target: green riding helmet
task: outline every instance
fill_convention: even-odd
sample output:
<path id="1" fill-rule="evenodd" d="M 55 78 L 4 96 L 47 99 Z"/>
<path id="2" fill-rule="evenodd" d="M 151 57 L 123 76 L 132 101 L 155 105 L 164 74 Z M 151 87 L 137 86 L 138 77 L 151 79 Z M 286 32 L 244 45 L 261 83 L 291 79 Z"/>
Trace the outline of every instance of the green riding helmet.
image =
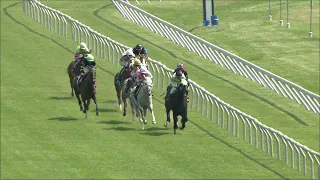
<path id="1" fill-rule="evenodd" d="M 87 54 L 85 58 L 86 58 L 87 61 L 94 61 L 94 56 L 91 54 Z"/>

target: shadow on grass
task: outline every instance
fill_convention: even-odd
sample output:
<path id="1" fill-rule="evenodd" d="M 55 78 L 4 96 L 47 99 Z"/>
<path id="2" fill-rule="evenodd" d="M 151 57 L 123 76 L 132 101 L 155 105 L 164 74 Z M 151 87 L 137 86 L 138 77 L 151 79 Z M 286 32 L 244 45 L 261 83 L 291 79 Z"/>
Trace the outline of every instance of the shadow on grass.
<path id="1" fill-rule="evenodd" d="M 278 106 L 272 102 L 268 100 L 268 99 L 253 93 L 249 90 L 245 89 L 239 85 L 226 79 L 223 77 L 204 69 L 198 65 L 194 63 L 189 60 L 178 57 L 174 52 L 170 51 L 167 49 L 154 43 L 140 35 L 136 34 L 117 25 L 99 15 L 99 12 L 104 9 L 105 9 L 110 6 L 113 8 L 113 4 L 112 3 L 105 5 L 98 9 L 97 9 L 93 12 L 94 16 L 95 16 L 99 19 L 122 31 L 135 37 L 154 46 L 167 53 L 172 57 L 176 59 L 180 59 L 186 62 L 191 66 L 197 69 L 202 72 L 203 72 L 224 82 L 228 84 L 249 95 L 256 98 L 265 103 L 273 107 L 279 111 L 284 113 L 291 117 L 292 118 L 297 122 L 305 126 L 309 125 L 306 123 L 300 118 L 296 115 L 289 111 L 284 109 L 283 108 Z M 191 31 L 193 30 L 195 29 L 191 29 Z"/>
<path id="2" fill-rule="evenodd" d="M 164 132 L 154 132 L 146 131 L 146 130 L 140 133 L 140 134 L 144 135 L 153 136 L 160 136 L 170 134 L 172 133 Z"/>
<path id="3" fill-rule="evenodd" d="M 131 124 L 131 123 L 123 121 L 115 120 L 112 120 L 108 121 L 100 121 L 96 123 L 105 124 L 112 125 L 127 124 Z"/>
<path id="4" fill-rule="evenodd" d="M 120 127 L 114 127 L 112 128 L 102 128 L 105 130 L 109 130 L 124 131 L 136 131 L 138 130 L 134 128 Z"/>
<path id="5" fill-rule="evenodd" d="M 102 102 L 104 103 L 116 104 L 119 103 L 115 100 L 108 100 L 106 101 Z"/>
<path id="6" fill-rule="evenodd" d="M 109 108 L 99 108 L 99 111 L 102 112 L 119 112 L 117 110 Z M 95 112 L 95 109 L 91 110 Z"/>
<path id="7" fill-rule="evenodd" d="M 47 120 L 52 120 L 65 121 L 70 121 L 79 120 L 79 119 L 71 117 L 52 117 L 54 118 L 50 118 Z"/>
<path id="8" fill-rule="evenodd" d="M 75 98 L 71 96 L 66 97 L 62 97 L 52 96 L 54 97 L 50 97 L 49 99 L 58 100 L 69 100 Z"/>

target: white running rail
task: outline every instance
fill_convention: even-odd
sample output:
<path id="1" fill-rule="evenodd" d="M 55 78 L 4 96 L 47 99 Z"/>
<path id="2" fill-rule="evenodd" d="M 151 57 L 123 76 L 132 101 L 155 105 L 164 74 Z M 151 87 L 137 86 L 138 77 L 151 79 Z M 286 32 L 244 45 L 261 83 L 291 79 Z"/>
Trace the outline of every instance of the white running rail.
<path id="1" fill-rule="evenodd" d="M 304 175 L 308 175 L 313 179 L 320 164 L 320 153 L 314 151 L 276 130 L 261 123 L 256 119 L 244 113 L 219 99 L 219 98 L 207 91 L 202 87 L 198 85 L 193 81 L 189 79 L 190 85 L 190 104 L 189 108 L 198 111 L 207 118 L 215 122 L 235 136 L 240 137 L 252 144 L 257 148 L 267 152 L 272 157 L 277 156 L 278 161 L 283 159 L 286 164 L 290 163 L 292 168 L 296 167 L 298 171 L 303 171 Z M 85 41 L 96 55 L 104 59 L 106 58 L 114 64 L 119 65 L 119 60 L 122 54 L 128 47 L 117 42 L 93 30 L 89 27 L 61 12 L 46 6 L 35 0 L 22 0 L 23 10 L 25 14 L 51 30 L 67 38 L 70 32 L 72 40 L 79 43 Z M 155 86 L 164 90 L 170 82 L 170 78 L 173 70 L 168 68 L 160 62 L 154 60 L 149 58 L 150 69 L 154 76 L 154 80 Z"/>
<path id="2" fill-rule="evenodd" d="M 303 104 L 307 110 L 311 110 L 316 113 L 320 114 L 320 96 L 307 90 L 300 86 L 291 82 L 268 71 L 233 54 L 202 39 L 151 14 L 122 0 L 117 1 L 111 0 L 120 13 L 126 18 L 135 23 L 145 27 L 154 32 L 171 40 L 180 45 L 217 64 L 230 70 L 234 73 L 237 73 L 256 82 L 265 87 L 267 87 L 271 90 L 283 96 L 294 100 L 299 104 Z"/>

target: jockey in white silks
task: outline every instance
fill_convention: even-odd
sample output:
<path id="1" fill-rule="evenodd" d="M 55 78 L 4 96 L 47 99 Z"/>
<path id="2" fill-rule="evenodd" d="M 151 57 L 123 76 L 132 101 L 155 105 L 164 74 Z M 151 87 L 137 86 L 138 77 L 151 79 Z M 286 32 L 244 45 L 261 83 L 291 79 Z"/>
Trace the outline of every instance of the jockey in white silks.
<path id="1" fill-rule="evenodd" d="M 130 49 L 132 48 L 128 49 L 125 51 L 120 59 L 120 64 L 122 67 L 122 68 L 119 73 L 119 76 L 117 78 L 117 83 L 119 83 L 122 75 L 125 70 L 125 69 L 130 68 L 129 65 L 130 65 L 130 61 L 134 60 L 135 54 L 134 54 L 132 49 Z"/>

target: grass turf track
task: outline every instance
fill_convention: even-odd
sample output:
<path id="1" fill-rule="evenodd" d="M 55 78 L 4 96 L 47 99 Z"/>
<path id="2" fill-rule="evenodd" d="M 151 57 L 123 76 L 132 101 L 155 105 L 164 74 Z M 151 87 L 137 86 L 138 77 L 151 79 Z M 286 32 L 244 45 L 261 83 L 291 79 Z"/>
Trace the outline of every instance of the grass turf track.
<path id="1" fill-rule="evenodd" d="M 151 57 L 165 64 L 169 67 L 174 68 L 179 61 L 183 62 L 187 68 L 191 78 L 224 101 L 244 112 L 256 118 L 261 122 L 282 132 L 292 138 L 314 150 L 319 151 L 319 124 L 319 115 L 305 109 L 302 105 L 297 104 L 297 103 L 258 85 L 258 84 L 242 77 L 234 74 L 229 71 L 218 66 L 213 63 L 198 56 L 194 53 L 187 50 L 158 35 L 151 32 L 145 28 L 135 24 L 122 17 L 110 1 L 95 1 L 76 3 L 73 1 L 57 1 L 51 0 L 45 4 L 71 16 L 104 35 L 124 44 L 132 47 L 138 43 L 140 43 L 147 47 Z M 157 14 L 156 11 L 165 12 L 170 12 L 155 8 L 151 12 Z M 296 76 L 293 71 L 291 76 Z"/>
<path id="2" fill-rule="evenodd" d="M 101 117 L 95 117 L 92 107 L 88 121 L 83 119 L 84 115 L 79 110 L 75 98 L 69 98 L 70 91 L 66 72 L 66 68 L 76 44 L 57 35 L 29 18 L 24 16 L 19 2 L 9 1 L 1 1 L 1 126 L 1 179 L 18 178 L 162 178 L 297 178 L 304 178 L 300 174 L 281 162 L 269 157 L 265 153 L 256 150 L 245 142 L 240 141 L 217 126 L 213 126 L 195 112 L 190 113 L 190 122 L 185 132 L 181 132 L 176 136 L 172 136 L 172 129 L 163 129 L 162 124 L 164 117 L 162 100 L 159 96 L 160 92 L 155 89 L 155 103 L 157 125 L 144 132 L 139 130 L 140 126 L 137 122 L 132 122 L 127 118 L 123 118 L 114 102 L 115 98 L 111 78 L 119 68 L 106 61 L 97 60 L 99 64 L 98 74 L 98 100 L 101 111 Z"/>

